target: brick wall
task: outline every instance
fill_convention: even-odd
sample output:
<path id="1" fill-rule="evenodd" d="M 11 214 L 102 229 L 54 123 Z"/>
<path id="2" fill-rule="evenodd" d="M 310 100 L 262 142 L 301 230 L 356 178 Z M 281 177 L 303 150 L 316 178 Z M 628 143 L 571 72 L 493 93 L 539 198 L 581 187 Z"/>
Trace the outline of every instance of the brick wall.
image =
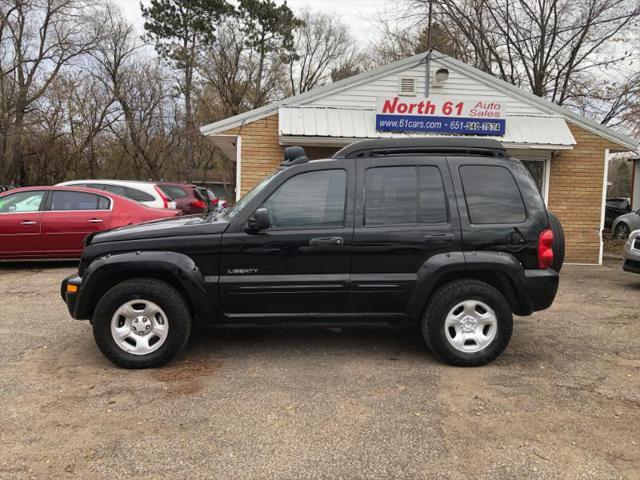
<path id="1" fill-rule="evenodd" d="M 550 210 L 554 212 L 563 224 L 566 240 L 566 261 L 576 263 L 598 263 L 600 247 L 600 229 L 605 150 L 617 147 L 613 143 L 568 122 L 569 127 L 577 143 L 573 150 L 562 151 L 558 156 L 551 159 L 550 180 L 548 200 Z"/>
<path id="2" fill-rule="evenodd" d="M 549 207 L 559 218 L 564 226 L 567 244 L 566 261 L 577 263 L 598 263 L 599 259 L 601 206 L 605 150 L 616 145 L 575 125 L 568 124 L 577 142 L 576 147 L 572 150 L 563 151 L 551 160 L 549 195 Z M 223 132 L 229 135 L 242 135 L 242 153 L 241 194 L 245 193 L 256 185 L 259 181 L 278 167 L 283 157 L 283 148 L 278 141 L 278 114 Z M 332 147 L 305 147 L 308 156 L 313 159 L 327 157 L 339 149 Z"/>
<path id="3" fill-rule="evenodd" d="M 241 174 L 241 194 L 244 194 L 251 189 L 265 177 L 274 171 L 282 162 L 285 148 L 279 144 L 278 113 L 265 118 L 221 133 L 225 135 L 240 135 L 242 147 Z M 306 154 L 312 159 L 326 158 L 340 148 L 334 147 L 305 147 Z"/>

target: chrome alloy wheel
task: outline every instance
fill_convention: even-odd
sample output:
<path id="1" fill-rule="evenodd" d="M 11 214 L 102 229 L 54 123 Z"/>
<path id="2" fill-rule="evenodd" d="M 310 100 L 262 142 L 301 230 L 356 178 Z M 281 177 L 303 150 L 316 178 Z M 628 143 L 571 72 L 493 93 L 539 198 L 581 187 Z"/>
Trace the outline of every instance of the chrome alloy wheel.
<path id="1" fill-rule="evenodd" d="M 487 347 L 496 337 L 498 325 L 496 314 L 487 304 L 478 300 L 465 300 L 454 306 L 449 312 L 446 318 L 445 325 L 445 335 L 449 343 L 457 350 L 466 353 L 475 353 Z"/>
<path id="2" fill-rule="evenodd" d="M 168 335 L 169 325 L 166 315 L 158 305 L 148 300 L 136 299 L 127 302 L 118 308 L 111 319 L 111 335 L 118 347 L 127 352 L 134 355 L 147 355 L 159 349 L 164 343 Z"/>

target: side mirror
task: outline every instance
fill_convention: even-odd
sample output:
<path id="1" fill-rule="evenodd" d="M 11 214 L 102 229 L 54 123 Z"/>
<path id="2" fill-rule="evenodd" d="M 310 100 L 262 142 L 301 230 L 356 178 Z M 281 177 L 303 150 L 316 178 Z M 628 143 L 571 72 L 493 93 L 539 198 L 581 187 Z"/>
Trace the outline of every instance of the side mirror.
<path id="1" fill-rule="evenodd" d="M 253 232 L 258 232 L 268 228 L 271 226 L 270 220 L 270 216 L 268 208 L 262 207 L 257 209 L 254 213 L 248 220 L 248 231 Z"/>

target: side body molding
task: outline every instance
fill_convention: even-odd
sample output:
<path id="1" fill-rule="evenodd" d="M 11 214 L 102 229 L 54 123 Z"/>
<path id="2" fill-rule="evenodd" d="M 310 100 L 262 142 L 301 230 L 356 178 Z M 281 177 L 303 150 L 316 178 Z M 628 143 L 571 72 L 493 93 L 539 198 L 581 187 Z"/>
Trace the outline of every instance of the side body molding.
<path id="1" fill-rule="evenodd" d="M 213 304 L 206 289 L 204 275 L 191 258 L 184 254 L 168 251 L 138 251 L 106 255 L 93 261 L 86 269 L 82 276 L 82 284 L 75 307 L 75 318 L 87 319 L 91 317 L 98 300 L 107 289 L 120 279 L 136 277 L 150 277 L 164 280 L 176 287 L 185 297 L 197 322 L 210 323 L 217 317 Z"/>

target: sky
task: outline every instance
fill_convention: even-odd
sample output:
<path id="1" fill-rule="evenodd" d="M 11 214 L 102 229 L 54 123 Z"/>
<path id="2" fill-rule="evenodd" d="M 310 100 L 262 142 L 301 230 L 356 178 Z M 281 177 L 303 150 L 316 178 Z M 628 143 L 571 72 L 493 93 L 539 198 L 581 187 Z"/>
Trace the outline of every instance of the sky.
<path id="1" fill-rule="evenodd" d="M 373 24 L 380 13 L 389 7 L 389 0 L 288 0 L 287 3 L 295 13 L 307 8 L 313 11 L 321 11 L 341 19 L 349 28 L 353 36 L 364 45 L 375 38 L 377 31 Z M 134 22 L 140 31 L 143 32 L 143 22 L 140 12 L 139 0 L 113 0 L 122 10 L 125 16 Z"/>

